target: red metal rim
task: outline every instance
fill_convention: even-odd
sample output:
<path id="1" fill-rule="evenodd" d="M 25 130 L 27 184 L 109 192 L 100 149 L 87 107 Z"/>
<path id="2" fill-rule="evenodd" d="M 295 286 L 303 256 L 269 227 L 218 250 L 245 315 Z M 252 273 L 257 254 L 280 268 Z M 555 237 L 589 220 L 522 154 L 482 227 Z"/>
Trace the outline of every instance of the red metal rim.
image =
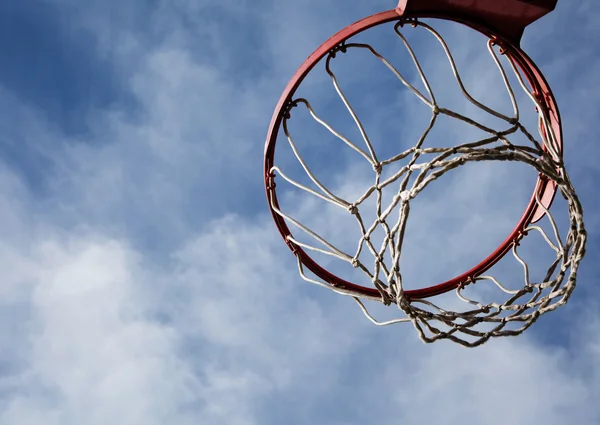
<path id="1" fill-rule="evenodd" d="M 268 203 L 274 220 L 285 242 L 306 268 L 328 284 L 360 296 L 379 299 L 380 295 L 376 288 L 357 285 L 330 273 L 313 260 L 306 251 L 288 240 L 291 232 L 284 219 L 274 211 L 273 206 L 279 208 L 275 187 L 274 177 L 270 171 L 274 164 L 275 147 L 282 121 L 296 91 L 304 79 L 317 63 L 335 47 L 351 37 L 372 27 L 393 21 L 421 18 L 432 18 L 453 21 L 470 27 L 500 44 L 507 55 L 523 73 L 532 88 L 532 92 L 545 111 L 557 138 L 559 146 L 562 152 L 562 132 L 557 105 L 549 86 L 539 69 L 520 47 L 497 34 L 493 30 L 466 18 L 437 13 L 420 13 L 400 15 L 397 10 L 389 10 L 363 19 L 345 28 L 330 38 L 309 56 L 288 83 L 280 98 L 271 121 L 265 145 L 264 179 Z M 542 218 L 544 214 L 543 209 L 536 205 L 536 192 L 540 195 L 543 204 L 548 210 L 556 192 L 556 184 L 540 175 L 534 189 L 534 193 L 522 216 L 513 230 L 497 249 L 477 265 L 462 274 L 442 283 L 419 289 L 406 291 L 405 295 L 409 301 L 413 299 L 421 299 L 441 294 L 450 291 L 482 274 L 500 260 L 522 237 L 524 228 Z"/>

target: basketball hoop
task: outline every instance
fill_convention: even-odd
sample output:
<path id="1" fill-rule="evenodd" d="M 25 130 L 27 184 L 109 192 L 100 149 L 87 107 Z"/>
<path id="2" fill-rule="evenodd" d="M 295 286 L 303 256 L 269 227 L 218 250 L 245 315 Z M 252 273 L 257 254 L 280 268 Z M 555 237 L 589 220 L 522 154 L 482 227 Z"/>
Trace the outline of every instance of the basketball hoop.
<path id="1" fill-rule="evenodd" d="M 549 86 L 540 71 L 519 45 L 524 28 L 554 8 L 556 1 L 492 0 L 474 2 L 467 0 L 402 0 L 396 9 L 368 17 L 344 29 L 328 40 L 305 61 L 285 89 L 273 116 L 265 148 L 265 183 L 268 202 L 275 222 L 286 243 L 297 258 L 300 275 L 304 280 L 352 297 L 372 322 L 381 325 L 411 321 L 425 343 L 447 338 L 465 346 L 478 346 L 492 337 L 519 334 L 533 324 L 541 314 L 556 309 L 567 301 L 575 286 L 577 268 L 585 253 L 586 239 L 582 208 L 564 165 L 561 125 L 557 106 Z M 506 161 L 523 163 L 536 170 L 539 177 L 530 201 L 522 216 L 504 242 L 481 262 L 458 276 L 438 284 L 414 290 L 405 289 L 399 264 L 412 200 L 431 183 L 445 174 L 466 164 L 481 161 Z M 399 82 L 431 110 L 429 125 L 414 146 L 387 159 L 379 159 L 358 116 L 338 83 L 331 65 L 335 58 L 354 49 L 366 51 L 382 62 Z M 369 162 L 373 170 L 374 184 L 361 196 L 355 199 L 344 199 L 325 186 L 310 169 L 296 145 L 288 124 L 297 108 L 305 108 L 315 121 Z M 488 38 L 488 50 L 500 73 L 513 107 L 513 114 L 509 116 L 484 105 L 471 96 L 464 86 L 452 54 L 444 38 L 430 25 L 422 20 L 427 18 L 451 21 L 470 27 Z M 355 253 L 343 251 L 282 209 L 277 196 L 276 177 L 315 198 L 345 210 L 356 219 L 362 235 Z M 503 123 L 503 128 L 496 129 L 438 103 L 416 54 L 404 33 L 406 28 L 424 29 L 438 41 L 446 56 L 457 84 L 469 103 Z M 317 64 L 323 64 L 337 94 L 360 131 L 365 149 L 345 136 L 316 113 L 309 100 L 295 95 L 301 84 Z M 392 33 L 405 47 L 425 88 L 420 91 L 381 54 L 369 44 L 353 41 L 353 37 L 376 26 L 395 22 Z M 440 116 L 458 120 L 483 132 L 486 136 L 477 141 L 446 147 L 426 147 L 427 136 Z M 528 264 L 519 254 L 519 243 L 531 232 L 538 233 L 556 255 L 548 267 L 545 278 L 539 282 L 530 281 Z M 279 135 L 285 136 L 299 164 L 314 185 L 314 189 L 291 178 L 275 160 L 275 148 Z M 341 259 L 364 273 L 373 286 L 360 285 L 346 280 L 327 270 L 310 256 L 311 251 Z M 510 252 L 523 271 L 525 283 L 521 289 L 509 289 L 487 272 Z M 507 72 L 511 72 L 537 112 L 539 140 L 520 121 L 520 109 Z M 506 298 L 495 302 L 484 302 L 469 298 L 463 293 L 466 287 L 477 282 L 488 282 L 500 289 Z M 380 301 L 386 305 L 395 304 L 403 313 L 403 317 L 379 323 L 367 310 L 363 300 Z M 566 199 L 569 230 L 563 238 L 550 210 L 556 191 Z M 452 311 L 434 304 L 434 297 L 453 290 L 470 309 Z M 367 199 L 375 199 L 377 219 L 371 224 L 361 214 Z M 382 202 L 381 191 L 394 185 L 399 188 L 389 205 Z M 384 178 L 382 172 L 387 167 L 400 161 L 408 162 L 390 177 Z M 290 226 L 310 236 L 317 244 L 308 244 L 293 236 Z M 385 237 L 380 248 L 370 241 L 375 229 L 383 230 Z M 517 134 L 525 138 L 528 144 L 513 144 L 510 137 Z M 509 60 L 509 70 L 501 64 L 495 47 Z M 358 257 L 365 252 L 371 253 L 372 267 Z M 545 219 L 551 232 L 536 224 Z M 517 329 L 507 328 L 508 323 L 520 323 Z M 428 161 L 422 159 L 428 155 L 434 158 Z"/>

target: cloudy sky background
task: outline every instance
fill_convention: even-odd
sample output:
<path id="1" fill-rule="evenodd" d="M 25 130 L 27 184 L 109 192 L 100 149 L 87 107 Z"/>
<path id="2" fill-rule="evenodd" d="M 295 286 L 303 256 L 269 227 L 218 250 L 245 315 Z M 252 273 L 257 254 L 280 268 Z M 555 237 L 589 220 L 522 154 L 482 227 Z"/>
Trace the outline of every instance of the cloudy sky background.
<path id="1" fill-rule="evenodd" d="M 366 321 L 353 302 L 300 281 L 294 259 L 279 237 L 266 208 L 262 180 L 263 143 L 272 110 L 285 83 L 308 54 L 335 31 L 367 15 L 394 7 L 388 0 L 348 3 L 248 1 L 112 1 L 39 0 L 28 2 L 9 1 L 0 3 L 0 268 L 0 424 L 8 424 L 233 424 L 387 424 L 428 422 L 590 424 L 600 421 L 600 347 L 596 256 L 598 251 L 598 147 L 596 143 L 600 65 L 597 46 L 600 5 L 588 0 L 573 8 L 562 0 L 554 13 L 528 29 L 522 44 L 545 73 L 558 100 L 564 124 L 567 166 L 584 205 L 589 236 L 588 256 L 579 273 L 579 284 L 569 304 L 541 320 L 523 336 L 495 341 L 472 351 L 444 343 L 423 346 L 410 326 L 377 329 Z M 415 259 L 432 257 L 427 248 L 450 248 L 449 235 L 439 228 L 440 239 L 414 253 Z M 496 184 L 493 172 L 478 176 L 478 183 Z M 431 232 L 413 234 L 419 244 Z M 448 200 L 460 192 L 440 193 Z M 307 216 L 317 209 L 306 203 Z M 473 82 L 475 92 L 487 84 Z M 466 253 L 479 248 L 465 243 Z M 527 200 L 529 185 L 521 189 Z"/>

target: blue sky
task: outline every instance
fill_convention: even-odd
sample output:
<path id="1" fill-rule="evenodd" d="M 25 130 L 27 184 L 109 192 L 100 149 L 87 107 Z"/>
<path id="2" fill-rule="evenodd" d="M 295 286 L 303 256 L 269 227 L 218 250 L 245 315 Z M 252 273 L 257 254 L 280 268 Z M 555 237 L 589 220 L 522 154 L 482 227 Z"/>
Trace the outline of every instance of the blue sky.
<path id="1" fill-rule="evenodd" d="M 471 351 L 449 343 L 421 344 L 411 326 L 372 327 L 351 300 L 305 284 L 298 276 L 295 261 L 274 227 L 264 199 L 262 169 L 264 137 L 278 96 L 297 67 L 325 39 L 354 20 L 395 6 L 387 0 L 336 3 L 253 1 L 115 1 L 36 0 L 29 2 L 6 1 L 0 4 L 0 254 L 0 424 L 198 424 L 350 424 L 495 423 L 596 424 L 600 419 L 600 350 L 597 276 L 599 148 L 595 142 L 600 95 L 597 85 L 600 5 L 591 0 L 573 6 L 561 0 L 555 12 L 527 30 L 522 45 L 548 77 L 562 112 L 566 164 L 583 203 L 589 238 L 575 293 L 567 306 L 545 316 L 521 337 L 496 340 Z M 411 276 L 432 278 L 467 262 L 503 235 L 531 190 L 511 168 L 475 167 L 432 187 L 410 237 L 416 248 L 407 253 Z M 471 51 L 485 49 L 467 41 L 453 50 L 462 63 L 470 64 L 469 86 L 475 93 L 495 95 Z M 298 201 L 299 211 L 335 237 L 345 237 L 345 229 L 311 202 Z M 396 132 L 409 139 L 417 133 L 410 116 L 373 131 L 383 139 Z M 342 191 L 356 188 L 342 185 L 356 170 L 341 158 L 330 175 Z M 385 110 L 369 109 L 374 124 Z M 461 41 L 461 34 L 448 29 L 450 39 Z M 477 241 L 460 236 L 468 232 L 480 236 Z M 312 88 L 325 87 L 317 78 Z"/>

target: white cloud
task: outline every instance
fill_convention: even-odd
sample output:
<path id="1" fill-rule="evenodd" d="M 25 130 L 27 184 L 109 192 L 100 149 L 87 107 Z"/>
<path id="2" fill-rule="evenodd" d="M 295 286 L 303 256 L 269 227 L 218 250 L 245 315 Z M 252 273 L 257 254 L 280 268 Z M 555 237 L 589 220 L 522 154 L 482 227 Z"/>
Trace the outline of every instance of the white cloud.
<path id="1" fill-rule="evenodd" d="M 144 285 L 152 282 L 141 268 L 135 254 L 120 242 L 91 237 L 39 240 L 29 257 L 29 272 L 35 274 L 30 281 L 31 294 L 28 304 L 29 316 L 17 318 L 26 321 L 24 343 L 15 344 L 21 365 L 19 373 L 3 383 L 13 390 L 7 400 L 2 416 L 2 423 L 41 423 L 105 423 L 118 416 L 128 423 L 161 423 L 190 398 L 192 377 L 189 368 L 176 357 L 177 334 L 166 326 L 149 319 L 144 298 Z"/>

